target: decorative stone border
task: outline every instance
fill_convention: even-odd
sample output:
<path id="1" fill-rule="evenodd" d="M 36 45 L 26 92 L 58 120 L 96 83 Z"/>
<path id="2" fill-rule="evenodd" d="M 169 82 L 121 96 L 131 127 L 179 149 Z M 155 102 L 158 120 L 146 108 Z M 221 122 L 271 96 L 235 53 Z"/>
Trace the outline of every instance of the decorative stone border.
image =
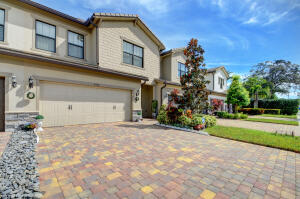
<path id="1" fill-rule="evenodd" d="M 0 198 L 40 198 L 43 196 L 39 188 L 39 175 L 37 171 L 38 166 L 35 155 L 36 153 L 36 134 L 32 131 L 22 132 L 24 131 L 16 131 L 11 134 L 9 142 L 8 142 L 5 150 L 0 159 Z"/>
<path id="2" fill-rule="evenodd" d="M 35 118 L 38 114 L 38 112 L 19 112 L 15 113 L 11 112 L 13 113 L 6 113 L 5 116 L 5 131 L 8 132 L 12 132 L 16 130 L 19 126 L 19 125 L 28 123 L 32 122 L 36 122 Z"/>
<path id="3" fill-rule="evenodd" d="M 170 128 L 172 129 L 185 131 L 198 134 L 207 136 L 211 136 L 209 134 L 203 131 L 199 131 L 183 128 L 177 127 L 169 125 L 167 125 L 156 123 L 155 125 L 163 127 Z"/>

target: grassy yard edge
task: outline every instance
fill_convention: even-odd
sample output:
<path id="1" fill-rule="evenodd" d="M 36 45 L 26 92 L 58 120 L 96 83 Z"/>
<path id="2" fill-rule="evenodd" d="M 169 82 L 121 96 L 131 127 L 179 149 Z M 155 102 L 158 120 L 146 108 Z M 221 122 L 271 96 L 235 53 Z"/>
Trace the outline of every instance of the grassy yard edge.
<path id="1" fill-rule="evenodd" d="M 271 117 L 280 118 L 284 118 L 293 119 L 297 119 L 297 115 L 281 115 L 267 114 L 263 114 L 260 116 L 267 117 L 273 118 Z"/>
<path id="2" fill-rule="evenodd" d="M 289 148 L 276 145 L 268 143 L 262 143 L 256 142 L 252 140 L 243 139 L 234 137 L 235 136 L 228 136 L 216 133 L 210 132 L 212 128 L 213 129 L 219 128 L 220 130 L 218 131 L 221 131 L 225 129 L 242 130 L 249 134 L 253 133 L 251 132 L 255 132 L 263 135 L 260 136 L 272 137 L 270 136 L 279 137 L 277 138 L 280 143 L 280 139 L 295 139 L 294 143 L 298 142 L 300 143 L 300 138 L 293 137 L 291 136 L 286 136 L 288 137 L 284 138 L 285 135 L 276 135 L 273 133 L 262 131 L 250 129 L 234 127 L 230 127 L 217 125 L 217 126 L 206 129 L 205 128 L 205 132 L 209 133 L 209 135 L 226 139 L 242 142 L 262 146 L 279 149 L 293 152 L 298 153 L 300 153 L 300 145 L 299 145 L 297 149 L 296 144 L 289 147 Z M 295 140 L 298 139 L 297 141 Z"/>
<path id="3" fill-rule="evenodd" d="M 246 119 L 242 119 L 245 121 L 256 122 L 271 123 L 278 124 L 290 125 L 297 126 L 299 125 L 298 121 L 292 121 L 282 120 L 272 119 L 256 118 L 250 118 Z"/>

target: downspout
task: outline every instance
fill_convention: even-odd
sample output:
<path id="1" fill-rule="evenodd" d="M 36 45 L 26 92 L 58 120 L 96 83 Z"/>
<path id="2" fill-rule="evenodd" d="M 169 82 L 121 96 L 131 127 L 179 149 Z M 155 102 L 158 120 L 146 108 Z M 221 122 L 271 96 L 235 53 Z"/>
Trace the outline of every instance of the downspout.
<path id="1" fill-rule="evenodd" d="M 215 72 L 213 72 L 213 92 L 215 89 Z"/>
<path id="2" fill-rule="evenodd" d="M 97 24 L 93 23 L 92 19 L 91 17 L 90 22 L 95 28 L 96 26 L 96 63 L 99 68 L 99 26 Z"/>
<path id="3" fill-rule="evenodd" d="M 161 87 L 160 95 L 161 99 L 160 97 L 160 103 L 162 104 L 160 104 L 162 107 L 163 95 L 162 97 L 163 89 L 166 88 L 167 84 L 166 80 L 165 82 L 164 80 L 164 85 L 165 86 Z"/>

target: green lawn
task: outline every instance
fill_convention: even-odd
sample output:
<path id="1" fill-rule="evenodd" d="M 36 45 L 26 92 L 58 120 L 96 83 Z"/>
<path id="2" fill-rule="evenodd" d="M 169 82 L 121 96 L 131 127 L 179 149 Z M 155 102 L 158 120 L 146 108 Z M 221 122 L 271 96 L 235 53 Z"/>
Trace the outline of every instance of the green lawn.
<path id="1" fill-rule="evenodd" d="M 295 115 L 281 115 L 267 114 L 263 114 L 260 116 L 267 117 L 271 117 L 282 118 L 297 119 L 297 116 Z"/>
<path id="2" fill-rule="evenodd" d="M 287 135 L 283 135 L 265 132 L 263 131 L 249 129 L 233 127 L 218 126 L 219 125 L 212 127 L 205 130 L 207 132 L 211 135 L 224 138 L 228 138 L 233 140 L 242 141 L 255 144 L 272 147 L 296 152 L 300 152 L 300 137 L 294 137 Z"/>
<path id="3" fill-rule="evenodd" d="M 287 125 L 291 125 L 298 126 L 298 121 L 290 121 L 284 120 L 272 119 L 256 118 L 250 118 L 246 119 L 243 120 L 247 121 L 259 122 L 270 123 L 283 124 Z"/>

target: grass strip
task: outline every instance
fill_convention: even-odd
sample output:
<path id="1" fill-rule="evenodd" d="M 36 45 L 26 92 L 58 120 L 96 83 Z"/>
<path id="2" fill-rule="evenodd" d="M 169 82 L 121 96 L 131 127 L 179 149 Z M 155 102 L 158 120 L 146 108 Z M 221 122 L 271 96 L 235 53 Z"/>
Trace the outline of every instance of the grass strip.
<path id="1" fill-rule="evenodd" d="M 281 115 L 267 114 L 263 114 L 260 116 L 266 117 L 270 117 L 281 118 L 296 119 L 297 119 L 297 115 Z"/>
<path id="2" fill-rule="evenodd" d="M 281 124 L 290 125 L 298 126 L 298 121 L 291 121 L 283 120 L 273 119 L 257 118 L 249 118 L 247 119 L 243 119 L 246 121 L 258 122 L 271 123 Z"/>
<path id="3" fill-rule="evenodd" d="M 211 135 L 219 137 L 226 138 L 239 141 L 271 147 L 300 153 L 300 137 L 288 135 L 284 135 L 266 132 L 257 130 L 242 128 L 222 126 L 217 125 L 213 127 L 205 129 L 205 131 Z"/>

